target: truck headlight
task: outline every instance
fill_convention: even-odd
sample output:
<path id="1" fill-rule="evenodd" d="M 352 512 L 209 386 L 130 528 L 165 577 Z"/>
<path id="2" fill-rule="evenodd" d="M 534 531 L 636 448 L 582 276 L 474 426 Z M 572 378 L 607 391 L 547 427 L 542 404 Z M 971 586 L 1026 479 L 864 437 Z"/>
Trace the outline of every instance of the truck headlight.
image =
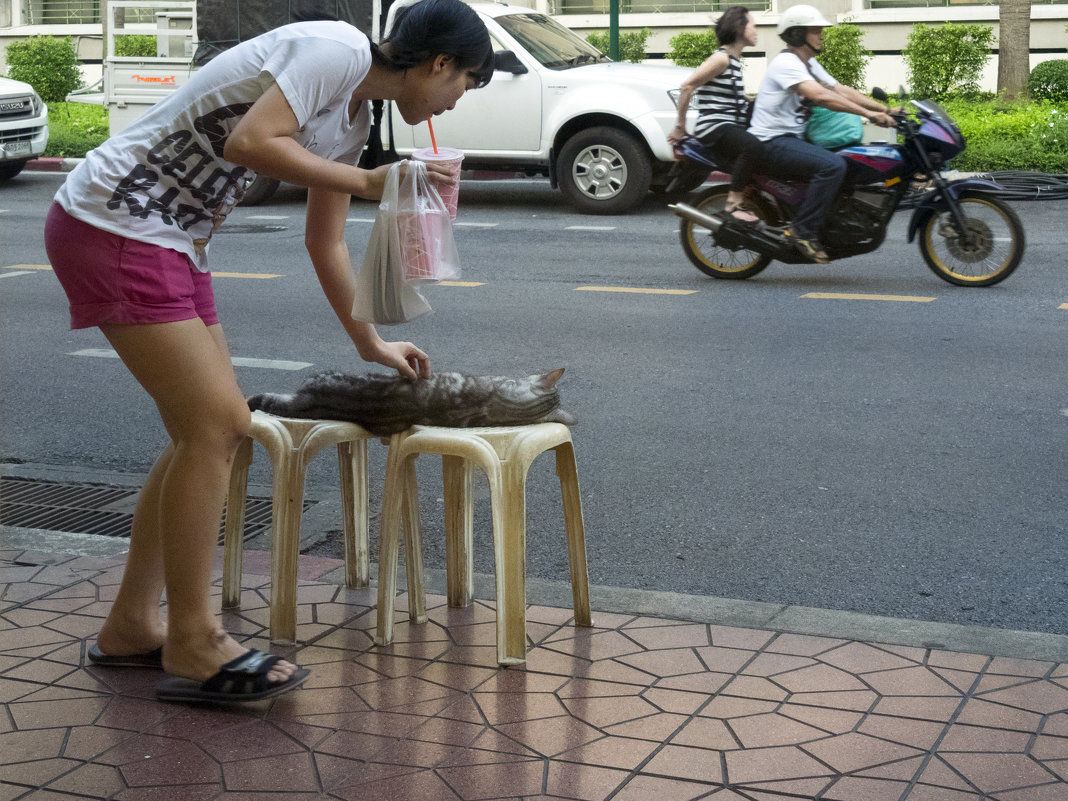
<path id="1" fill-rule="evenodd" d="M 44 103 L 38 94 L 34 92 L 31 97 L 31 108 L 33 116 L 38 116 L 44 107 Z"/>
<path id="2" fill-rule="evenodd" d="M 676 109 L 678 108 L 678 102 L 681 95 L 681 89 L 673 89 L 668 91 L 668 94 L 672 102 Z M 689 109 L 693 110 L 697 110 L 696 101 L 696 95 L 692 95 L 689 104 Z"/>

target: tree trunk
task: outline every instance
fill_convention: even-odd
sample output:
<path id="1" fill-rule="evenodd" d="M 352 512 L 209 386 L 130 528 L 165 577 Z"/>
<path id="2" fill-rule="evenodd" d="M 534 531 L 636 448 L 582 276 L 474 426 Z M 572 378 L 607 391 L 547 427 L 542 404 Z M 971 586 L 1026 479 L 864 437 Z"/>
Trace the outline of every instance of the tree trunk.
<path id="1" fill-rule="evenodd" d="M 1011 100 L 1026 90 L 1030 70 L 1029 65 L 1030 23 L 1031 0 L 1001 0 L 999 15 L 1000 26 L 998 50 L 998 68 L 997 91 L 1006 99 Z"/>

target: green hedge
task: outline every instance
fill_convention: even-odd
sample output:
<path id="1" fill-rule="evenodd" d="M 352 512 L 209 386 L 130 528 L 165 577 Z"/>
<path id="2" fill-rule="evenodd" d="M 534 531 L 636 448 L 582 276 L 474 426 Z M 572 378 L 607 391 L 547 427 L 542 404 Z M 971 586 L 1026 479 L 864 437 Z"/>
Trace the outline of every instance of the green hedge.
<path id="1" fill-rule="evenodd" d="M 942 105 L 958 125 L 967 143 L 967 149 L 953 160 L 953 168 L 966 171 L 1026 170 L 1068 175 L 1068 103 L 1034 102 L 1023 103 L 983 102 L 965 99 L 942 100 Z"/>
<path id="2" fill-rule="evenodd" d="M 666 54 L 666 58 L 679 66 L 695 68 L 701 65 L 719 46 L 717 38 L 713 30 L 702 32 L 681 32 L 670 39 L 671 50 Z"/>
<path id="3" fill-rule="evenodd" d="M 48 157 L 81 158 L 88 151 L 98 146 L 107 138 L 109 133 L 108 112 L 104 106 L 90 104 L 69 102 L 49 103 L 49 139 L 44 155 Z"/>
<path id="4" fill-rule="evenodd" d="M 1037 100 L 1068 101 L 1068 59 L 1045 61 L 1037 64 L 1029 75 L 1028 90 L 1032 98 Z"/>
<path id="5" fill-rule="evenodd" d="M 60 37 L 41 35 L 34 35 L 20 41 L 11 42 L 7 47 L 6 56 L 9 78 L 29 83 L 46 103 L 63 101 L 67 94 L 83 85 L 72 37 Z"/>
<path id="6" fill-rule="evenodd" d="M 954 100 L 943 100 L 943 105 L 959 126 L 968 143 L 967 149 L 951 165 L 959 170 L 984 172 L 1015 169 L 1068 175 L 1068 103 L 1033 102 L 1029 103 L 1005 103 L 997 101 Z M 108 134 L 107 110 L 100 106 L 77 103 L 56 103 L 49 106 L 50 139 L 45 156 L 80 157 L 104 141 Z"/>
<path id="7" fill-rule="evenodd" d="M 644 28 L 639 31 L 620 32 L 619 37 L 619 60 L 634 63 L 641 63 L 646 57 L 646 50 L 647 42 L 652 30 Z M 596 31 L 588 34 L 586 40 L 603 53 L 608 55 L 610 47 L 610 31 Z"/>

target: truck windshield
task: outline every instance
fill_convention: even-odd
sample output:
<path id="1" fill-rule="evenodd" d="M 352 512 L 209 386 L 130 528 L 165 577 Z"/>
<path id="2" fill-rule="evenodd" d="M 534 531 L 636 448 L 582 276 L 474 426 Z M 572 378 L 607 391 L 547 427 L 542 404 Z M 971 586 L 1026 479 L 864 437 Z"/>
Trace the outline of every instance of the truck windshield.
<path id="1" fill-rule="evenodd" d="M 572 31 L 550 18 L 541 14 L 507 14 L 495 18 L 497 22 L 545 67 L 555 70 L 563 70 L 591 63 L 609 62 L 609 58 Z"/>

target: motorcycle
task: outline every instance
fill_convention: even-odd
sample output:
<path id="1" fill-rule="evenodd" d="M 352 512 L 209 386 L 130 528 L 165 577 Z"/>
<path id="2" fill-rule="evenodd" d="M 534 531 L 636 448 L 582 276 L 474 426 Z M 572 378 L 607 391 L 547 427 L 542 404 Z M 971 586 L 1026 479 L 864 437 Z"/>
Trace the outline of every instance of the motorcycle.
<path id="1" fill-rule="evenodd" d="M 848 168 L 819 237 L 831 261 L 874 251 L 882 244 L 890 218 L 904 203 L 914 203 L 907 236 L 910 243 L 919 235 L 919 249 L 928 267 L 943 280 L 959 286 L 991 286 L 1007 278 L 1018 267 L 1025 249 L 1024 229 L 1016 213 L 995 195 L 1002 188 L 994 182 L 973 178 L 947 180 L 941 172 L 947 162 L 966 148 L 959 128 L 938 104 L 929 100 L 909 100 L 914 113 L 899 111 L 894 114 L 901 144 L 875 143 L 834 149 L 846 159 Z M 679 238 L 688 258 L 703 274 L 722 279 L 746 279 L 764 270 L 773 259 L 792 264 L 811 263 L 784 234 L 809 185 L 759 174 L 745 192 L 746 208 L 760 219 L 756 222 L 741 222 L 725 212 L 727 185 L 716 185 L 699 195 L 692 205 L 677 203 L 669 206 L 682 220 Z M 714 171 L 729 171 L 696 138 L 682 141 L 680 155 Z M 883 102 L 888 96 L 878 88 L 872 94 Z"/>

